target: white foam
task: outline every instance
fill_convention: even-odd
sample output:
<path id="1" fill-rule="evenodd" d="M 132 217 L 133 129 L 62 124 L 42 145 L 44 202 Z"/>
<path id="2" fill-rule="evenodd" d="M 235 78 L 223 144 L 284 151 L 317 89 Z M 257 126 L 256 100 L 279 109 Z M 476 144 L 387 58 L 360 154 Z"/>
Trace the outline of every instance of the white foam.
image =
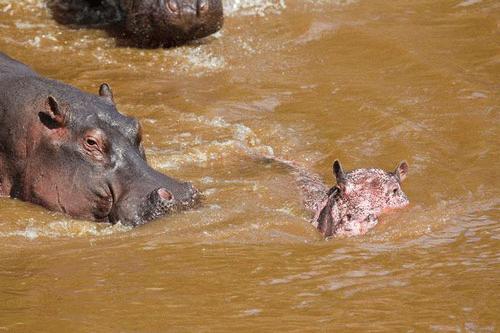
<path id="1" fill-rule="evenodd" d="M 215 72 L 225 67 L 226 63 L 225 58 L 219 54 L 216 55 L 211 52 L 203 45 L 200 45 L 195 47 L 184 47 L 173 50 L 166 50 L 166 55 L 168 54 L 175 55 L 178 60 L 176 60 L 174 65 L 171 70 L 172 73 L 177 73 L 180 71 L 194 74 L 196 76 L 204 76 L 206 73 Z"/>
<path id="2" fill-rule="evenodd" d="M 488 98 L 488 95 L 486 93 L 478 91 L 475 91 L 467 95 L 460 98 L 464 99 L 483 99 Z"/>
<path id="3" fill-rule="evenodd" d="M 50 238 L 55 238 L 68 237 L 72 238 L 76 237 L 95 236 L 104 236 L 119 232 L 129 231 L 132 228 L 124 226 L 119 223 L 112 225 L 106 225 L 93 222 L 76 221 L 68 219 L 69 220 L 64 219 L 47 223 L 38 222 L 33 219 L 27 219 L 25 229 L 4 232 L 0 232 L 0 237 L 22 237 L 30 240 L 34 240 L 41 237 Z"/>
<path id="4" fill-rule="evenodd" d="M 255 316 L 260 314 L 264 310 L 256 308 L 254 309 L 248 309 L 241 312 L 241 316 Z"/>
<path id="5" fill-rule="evenodd" d="M 250 16 L 264 16 L 268 13 L 279 14 L 282 10 L 286 8 L 286 4 L 285 0 L 230 0 L 223 2 L 224 10 L 226 16 L 233 16 L 237 15 Z"/>
<path id="6" fill-rule="evenodd" d="M 308 2 L 316 4 L 321 4 L 321 3 L 339 7 L 348 6 L 359 2 L 359 0 L 307 0 Z"/>
<path id="7" fill-rule="evenodd" d="M 207 141 L 198 136 L 192 137 L 192 134 L 184 132 L 169 139 L 167 143 L 182 146 L 183 151 L 168 151 L 148 150 L 148 154 L 151 154 L 157 158 L 151 160 L 155 167 L 175 169 L 185 163 L 205 165 L 205 163 L 218 160 L 238 152 L 243 152 L 250 155 L 274 156 L 273 148 L 262 143 L 261 141 L 251 128 L 241 123 L 231 123 L 219 117 L 210 118 L 205 116 L 200 116 L 190 113 L 181 113 L 180 118 L 182 121 L 193 122 L 212 128 L 220 129 L 227 132 L 226 135 L 220 135 L 228 138 L 224 139 Z M 168 160 L 163 160 L 160 155 L 168 156 Z M 194 128 L 199 127 L 195 125 Z"/>
<path id="8" fill-rule="evenodd" d="M 102 64 L 106 64 L 108 65 L 113 64 L 117 64 L 117 61 L 114 59 L 112 57 L 108 51 L 100 47 L 97 47 L 92 53 L 93 56 Z"/>
<path id="9" fill-rule="evenodd" d="M 27 22 L 23 22 L 18 20 L 18 21 L 15 22 L 15 25 L 17 29 L 27 30 L 28 29 L 38 29 L 45 28 L 48 26 L 45 24 L 38 24 Z"/>
<path id="10" fill-rule="evenodd" d="M 458 7 L 466 7 L 474 5 L 482 2 L 482 0 L 466 0 L 455 6 Z"/>
<path id="11" fill-rule="evenodd" d="M 41 44 L 41 40 L 40 37 L 36 36 L 34 38 L 27 41 L 27 42 L 30 46 L 39 48 Z"/>
<path id="12" fill-rule="evenodd" d="M 296 39 L 296 43 L 300 44 L 304 44 L 313 41 L 321 39 L 323 34 L 336 31 L 339 27 L 339 24 L 330 22 L 313 22 L 311 26 L 308 31 L 301 36 Z"/>

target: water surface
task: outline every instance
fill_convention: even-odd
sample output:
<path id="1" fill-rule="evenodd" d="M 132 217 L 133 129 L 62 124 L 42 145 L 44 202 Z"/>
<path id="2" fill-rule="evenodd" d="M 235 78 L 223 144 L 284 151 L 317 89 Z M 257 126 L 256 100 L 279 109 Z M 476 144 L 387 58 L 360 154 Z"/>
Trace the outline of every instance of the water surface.
<path id="1" fill-rule="evenodd" d="M 227 17 L 223 31 L 202 41 L 174 49 L 144 50 L 116 46 L 116 41 L 101 30 L 77 30 L 55 24 L 42 0 L 0 0 L 0 49 L 43 74 L 96 94 L 100 82 L 110 83 L 120 110 L 142 120 L 149 161 L 159 171 L 193 182 L 207 196 L 202 207 L 134 229 L 75 220 L 17 200 L 0 198 L 0 331 L 102 332 L 117 331 L 273 331 L 473 332 L 496 332 L 500 324 L 500 239 L 499 152 L 500 4 L 496 1 L 467 0 L 459 1 L 226 0 Z M 373 231 L 361 237 L 323 242 L 310 223 L 288 170 L 260 163 L 250 156 L 264 153 L 294 160 L 332 184 L 331 163 L 338 157 L 346 169 L 360 167 L 394 168 L 402 158 L 410 163 L 410 175 L 403 185 L 412 203 L 409 209 L 384 217 Z"/>

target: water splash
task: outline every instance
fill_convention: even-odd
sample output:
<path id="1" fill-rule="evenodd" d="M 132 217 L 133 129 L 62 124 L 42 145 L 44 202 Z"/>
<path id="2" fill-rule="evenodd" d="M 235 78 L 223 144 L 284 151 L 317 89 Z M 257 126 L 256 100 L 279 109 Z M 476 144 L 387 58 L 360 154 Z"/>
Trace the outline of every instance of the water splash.
<path id="1" fill-rule="evenodd" d="M 468 7 L 482 2 L 482 0 L 465 0 L 455 6 L 457 7 Z"/>
<path id="2" fill-rule="evenodd" d="M 207 73 L 219 71 L 227 65 L 223 55 L 215 55 L 203 45 L 199 46 L 193 47 L 178 48 L 169 52 L 169 53 L 177 58 L 174 63 L 175 64 L 170 71 L 173 73 L 178 73 L 179 71 L 191 73 L 198 77 L 202 76 Z"/>
<path id="3" fill-rule="evenodd" d="M 230 16 L 242 15 L 243 16 L 264 16 L 269 13 L 279 14 L 286 8 L 286 4 L 285 0 L 234 0 L 230 1 L 223 1 L 225 15 Z"/>
<path id="4" fill-rule="evenodd" d="M 196 134 L 192 133 L 183 132 L 168 140 L 169 144 L 178 145 L 184 147 L 183 151 L 173 151 L 157 150 L 153 149 L 147 152 L 153 155 L 151 161 L 155 167 L 171 169 L 176 169 L 185 163 L 202 165 L 212 161 L 216 161 L 226 157 L 233 156 L 236 151 L 251 156 L 259 155 L 266 156 L 274 156 L 274 151 L 272 147 L 262 143 L 261 139 L 256 135 L 250 127 L 240 123 L 231 123 L 219 117 L 210 118 L 205 116 L 200 116 L 190 113 L 180 115 L 181 121 L 196 123 L 192 128 L 197 128 L 200 126 L 223 130 L 223 138 L 216 140 L 206 140 Z"/>
<path id="5" fill-rule="evenodd" d="M 20 226 L 15 230 L 7 231 L 0 231 L 0 238 L 19 237 L 25 238 L 29 240 L 34 240 L 40 238 L 72 238 L 92 236 L 104 236 L 131 230 L 131 227 L 124 226 L 119 223 L 114 225 L 104 224 L 100 224 L 92 222 L 78 221 L 67 219 L 58 220 L 45 223 L 31 218 L 24 221 L 18 221 L 16 224 Z"/>

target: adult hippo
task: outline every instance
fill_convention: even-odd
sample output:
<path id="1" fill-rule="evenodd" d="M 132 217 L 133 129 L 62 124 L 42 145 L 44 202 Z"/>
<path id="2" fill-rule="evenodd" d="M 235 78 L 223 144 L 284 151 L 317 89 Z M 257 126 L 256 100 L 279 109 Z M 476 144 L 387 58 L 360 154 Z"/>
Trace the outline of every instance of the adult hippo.
<path id="1" fill-rule="evenodd" d="M 131 39 L 137 46 L 144 47 L 173 46 L 192 40 L 208 36 L 218 31 L 223 26 L 223 11 L 222 0 L 48 0 L 48 4 L 56 21 L 65 24 L 80 26 L 101 27 L 106 27 L 120 36 Z"/>
<path id="2" fill-rule="evenodd" d="M 102 84 L 98 96 L 86 93 L 66 84 L 39 76 L 28 67 L 0 53 L 0 139 L 0 195 L 9 196 L 34 203 L 55 211 L 60 211 L 76 218 L 115 223 L 119 221 L 126 225 L 139 225 L 175 210 L 189 208 L 199 201 L 198 191 L 190 184 L 173 179 L 152 169 L 147 163 L 141 140 L 141 126 L 137 120 L 121 114 L 117 111 L 110 88 L 107 84 Z"/>

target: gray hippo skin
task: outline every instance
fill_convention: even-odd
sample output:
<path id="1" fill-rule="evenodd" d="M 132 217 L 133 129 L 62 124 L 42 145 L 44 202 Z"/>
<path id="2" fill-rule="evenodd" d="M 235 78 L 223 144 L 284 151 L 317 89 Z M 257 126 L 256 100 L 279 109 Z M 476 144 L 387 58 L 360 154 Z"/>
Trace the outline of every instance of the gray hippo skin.
<path id="1" fill-rule="evenodd" d="M 408 171 L 408 164 L 404 161 L 400 163 L 394 171 L 390 172 L 374 168 L 353 170 L 345 173 L 339 161 L 333 162 L 333 171 L 337 184 L 329 189 L 323 184 L 320 177 L 306 170 L 294 162 L 273 157 L 265 157 L 264 160 L 268 162 L 276 162 L 291 170 L 296 179 L 297 184 L 302 191 L 305 207 L 315 215 L 310 221 L 325 238 L 333 236 L 352 236 L 364 234 L 378 223 L 378 218 L 381 214 L 390 210 L 407 206 L 410 202 L 401 187 L 401 182 L 406 178 Z"/>
<path id="2" fill-rule="evenodd" d="M 205 37 L 214 33 L 221 29 L 223 24 L 223 11 L 222 0 L 48 0 L 48 4 L 56 21 L 63 24 L 79 26 L 102 27 L 107 27 L 120 37 L 130 38 L 136 46 L 145 47 L 172 46 L 181 44 L 194 39 Z"/>
<path id="3" fill-rule="evenodd" d="M 147 164 L 141 140 L 141 126 L 137 120 L 121 114 L 117 111 L 110 88 L 107 84 L 101 84 L 99 96 L 86 93 L 66 84 L 39 76 L 28 67 L 0 53 L 0 143 L 0 195 L 9 196 L 40 205 L 52 210 L 62 212 L 76 218 L 115 223 L 119 221 L 126 225 L 139 225 L 174 211 L 191 207 L 199 201 L 198 191 L 190 184 L 173 179 L 154 170 Z"/>

